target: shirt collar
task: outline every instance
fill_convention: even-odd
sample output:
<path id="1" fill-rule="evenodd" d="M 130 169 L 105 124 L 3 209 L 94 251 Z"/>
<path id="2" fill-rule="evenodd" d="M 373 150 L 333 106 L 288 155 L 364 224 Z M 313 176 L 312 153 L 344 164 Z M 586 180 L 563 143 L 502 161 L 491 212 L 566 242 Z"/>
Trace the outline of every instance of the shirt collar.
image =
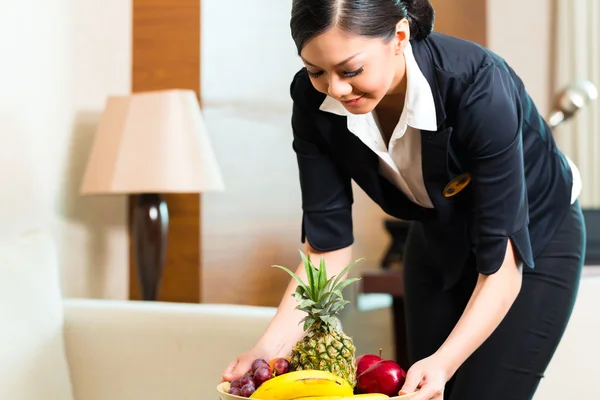
<path id="1" fill-rule="evenodd" d="M 414 57 L 411 46 L 409 42 L 405 49 L 404 53 L 406 61 L 407 87 L 407 91 L 405 105 L 406 118 L 407 124 L 416 129 L 427 130 L 433 131 L 437 130 L 436 111 L 435 104 L 431 88 L 425 77 L 419 67 Z M 320 110 L 351 118 L 358 116 L 351 113 L 337 100 L 327 95 L 320 107 Z"/>

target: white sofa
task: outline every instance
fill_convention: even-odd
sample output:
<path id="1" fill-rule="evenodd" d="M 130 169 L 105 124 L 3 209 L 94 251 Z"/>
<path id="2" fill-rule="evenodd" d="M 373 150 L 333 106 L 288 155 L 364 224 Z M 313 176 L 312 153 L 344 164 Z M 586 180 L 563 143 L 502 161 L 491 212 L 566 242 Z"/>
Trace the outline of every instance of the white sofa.
<path id="1" fill-rule="evenodd" d="M 251 347 L 270 321 L 276 310 L 269 308 L 223 305 L 72 299 L 61 299 L 52 240 L 45 234 L 34 233 L 0 240 L 0 400 L 182 400 L 217 399 L 215 389 L 224 366 L 239 353 Z M 600 341 L 600 277 L 585 277 L 582 282 L 572 321 L 534 400 L 600 399 L 600 387 L 595 380 L 599 371 Z"/>
<path id="2" fill-rule="evenodd" d="M 266 327 L 275 310 L 267 308 L 219 305 L 191 305 L 187 304 L 88 300 L 65 300 L 65 343 L 75 400 L 132 400 L 136 399 L 153 400 L 175 399 L 186 400 L 217 399 L 215 388 L 225 365 L 241 352 L 249 349 Z"/>

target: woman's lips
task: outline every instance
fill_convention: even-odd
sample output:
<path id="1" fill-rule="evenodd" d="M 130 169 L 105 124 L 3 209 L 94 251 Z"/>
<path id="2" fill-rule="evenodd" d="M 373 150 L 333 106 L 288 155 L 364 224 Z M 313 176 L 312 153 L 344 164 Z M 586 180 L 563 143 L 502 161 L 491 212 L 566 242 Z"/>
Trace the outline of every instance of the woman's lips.
<path id="1" fill-rule="evenodd" d="M 359 104 L 362 99 L 363 99 L 364 95 L 360 95 L 362 96 L 350 100 L 346 100 L 342 101 L 342 103 L 348 106 L 355 106 Z"/>

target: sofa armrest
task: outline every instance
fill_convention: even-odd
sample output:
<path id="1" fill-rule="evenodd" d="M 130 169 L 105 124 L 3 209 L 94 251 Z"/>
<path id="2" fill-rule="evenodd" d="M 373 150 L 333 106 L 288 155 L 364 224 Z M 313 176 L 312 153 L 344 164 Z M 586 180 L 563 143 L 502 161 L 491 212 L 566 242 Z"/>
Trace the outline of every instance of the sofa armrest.
<path id="1" fill-rule="evenodd" d="M 275 308 L 229 305 L 193 304 L 107 300 L 68 299 L 64 301 L 65 311 L 65 336 L 67 356 L 76 400 L 127 400 L 136 399 L 155 400 L 174 399 L 178 400 L 216 398 L 215 389 L 225 365 L 241 352 L 249 350 L 260 337 L 275 313 Z"/>

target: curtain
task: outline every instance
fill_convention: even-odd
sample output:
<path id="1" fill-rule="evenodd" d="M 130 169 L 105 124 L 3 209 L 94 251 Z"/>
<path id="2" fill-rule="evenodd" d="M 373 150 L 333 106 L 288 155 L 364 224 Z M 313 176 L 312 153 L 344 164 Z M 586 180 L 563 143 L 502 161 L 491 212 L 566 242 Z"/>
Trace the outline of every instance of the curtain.
<path id="1" fill-rule="evenodd" d="M 553 29 L 554 33 L 553 48 L 553 72 L 552 93 L 556 94 L 574 81 L 584 79 L 590 81 L 600 90 L 600 0 L 554 0 L 555 4 Z M 578 166 L 582 177 L 583 187 L 580 199 L 583 208 L 600 208 L 600 99 L 597 99 L 569 120 L 558 126 L 554 131 L 558 145 L 565 154 Z"/>

